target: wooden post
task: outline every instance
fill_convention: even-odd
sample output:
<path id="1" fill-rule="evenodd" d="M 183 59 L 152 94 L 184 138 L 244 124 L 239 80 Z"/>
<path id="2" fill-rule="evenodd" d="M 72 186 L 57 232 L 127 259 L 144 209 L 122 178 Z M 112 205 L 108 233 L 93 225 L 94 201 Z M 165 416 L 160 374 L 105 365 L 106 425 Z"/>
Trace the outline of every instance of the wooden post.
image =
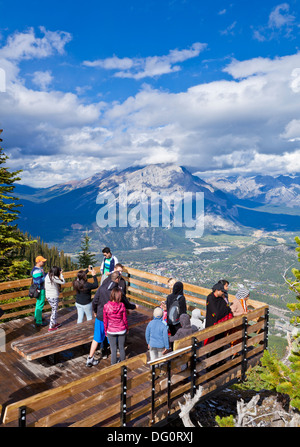
<path id="1" fill-rule="evenodd" d="M 155 417 L 155 415 L 154 417 L 155 409 L 155 365 L 152 365 L 152 375 L 151 379 L 152 383 L 151 392 L 151 422 L 153 425 Z"/>
<path id="2" fill-rule="evenodd" d="M 121 426 L 125 427 L 126 425 L 127 405 L 127 367 L 126 365 L 122 367 L 121 382 L 122 380 L 121 400 Z"/>
<path id="3" fill-rule="evenodd" d="M 264 348 L 267 349 L 268 347 L 268 337 L 269 319 L 269 308 L 266 308 L 265 311 L 265 316 L 264 333 L 265 331 L 264 338 Z"/>
<path id="4" fill-rule="evenodd" d="M 26 406 L 21 406 L 19 409 L 19 427 L 26 427 Z"/>
<path id="5" fill-rule="evenodd" d="M 168 412 L 168 416 L 170 415 L 171 401 L 171 361 L 170 359 L 167 363 L 167 402 Z"/>
<path id="6" fill-rule="evenodd" d="M 197 344 L 197 339 L 198 338 L 194 337 L 192 339 L 192 347 L 191 366 L 191 397 L 193 398 L 195 394 L 196 390 L 196 370 Z"/>
<path id="7" fill-rule="evenodd" d="M 241 364 L 242 373 L 241 380 L 244 381 L 245 379 L 247 368 L 247 334 L 248 320 L 245 316 L 243 319 L 243 330 L 242 349 L 242 366 Z"/>

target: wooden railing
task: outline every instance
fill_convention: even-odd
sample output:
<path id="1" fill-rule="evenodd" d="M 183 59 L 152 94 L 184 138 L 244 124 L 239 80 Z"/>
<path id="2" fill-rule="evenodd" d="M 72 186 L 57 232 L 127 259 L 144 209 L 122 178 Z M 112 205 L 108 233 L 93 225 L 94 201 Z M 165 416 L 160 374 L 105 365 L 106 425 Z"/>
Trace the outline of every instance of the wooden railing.
<path id="1" fill-rule="evenodd" d="M 165 300 L 170 291 L 167 286 L 168 278 L 163 276 L 158 275 L 132 268 L 126 267 L 123 275 L 127 283 L 127 297 L 136 302 L 149 307 L 155 307 Z M 0 321 L 9 319 L 18 318 L 25 315 L 30 315 L 34 313 L 36 300 L 29 298 L 28 292 L 31 282 L 31 278 L 26 279 L 0 283 L 0 306 L 5 312 Z M 206 296 L 212 291 L 200 286 L 184 283 L 184 292 L 187 303 L 187 307 L 189 311 L 196 307 L 200 308 L 203 315 L 205 315 Z M 64 273 L 64 277 L 66 282 L 61 289 L 59 307 L 74 305 L 75 301 L 75 297 L 76 293 L 72 286 L 72 282 L 76 278 L 78 270 Z M 261 307 L 264 303 L 248 300 L 249 307 L 256 308 Z M 101 278 L 99 265 L 95 270 L 99 279 Z M 46 311 L 51 309 L 46 299 L 44 310 Z M 232 302 L 233 296 L 229 294 L 229 300 Z"/>
<path id="2" fill-rule="evenodd" d="M 19 421 L 19 426 L 64 426 L 78 427 L 99 426 L 112 427 L 132 425 L 143 417 L 143 425 L 152 425 L 178 411 L 178 400 L 185 393 L 189 392 L 194 395 L 199 384 L 203 387 L 203 398 L 216 389 L 228 386 L 244 378 L 248 368 L 257 364 L 267 344 L 268 306 L 262 306 L 261 308 L 248 312 L 246 316 L 237 317 L 209 328 L 197 332 L 174 343 L 174 351 L 158 360 L 147 363 L 147 354 L 142 354 L 106 368 L 83 378 L 8 405 L 5 409 L 3 423 L 8 424 L 14 421 Z M 216 340 L 204 346 L 203 340 L 215 336 Z"/>
<path id="3" fill-rule="evenodd" d="M 12 403 L 5 408 L 3 423 L 36 426 L 102 426 L 111 427 L 141 424 L 152 425 L 178 411 L 178 402 L 184 393 L 191 392 L 192 396 L 199 385 L 203 386 L 203 398 L 213 391 L 243 379 L 248 368 L 258 363 L 268 342 L 268 306 L 264 303 L 248 300 L 250 310 L 245 316 L 237 317 L 198 332 L 174 342 L 173 352 L 156 361 L 147 363 L 147 353 L 142 354 L 96 372 L 81 379 L 53 389 L 48 390 L 17 402 Z M 126 268 L 124 275 L 127 282 L 128 298 L 148 307 L 156 307 L 170 292 L 167 286 L 168 278 L 132 268 Z M 31 281 L 28 279 L 0 284 L 0 306 L 6 311 L 2 319 L 14 318 L 29 314 L 34 311 L 35 300 L 28 299 L 28 291 Z M 200 308 L 204 316 L 206 299 L 211 290 L 194 285 L 184 283 L 184 291 L 189 311 L 196 307 Z M 66 281 L 61 296 L 61 306 L 73 304 L 75 293 L 71 285 L 78 271 L 64 273 Z M 206 339 L 213 340 L 204 345 Z M 100 274 L 98 266 L 95 270 Z M 234 298 L 229 294 L 230 301 Z"/>

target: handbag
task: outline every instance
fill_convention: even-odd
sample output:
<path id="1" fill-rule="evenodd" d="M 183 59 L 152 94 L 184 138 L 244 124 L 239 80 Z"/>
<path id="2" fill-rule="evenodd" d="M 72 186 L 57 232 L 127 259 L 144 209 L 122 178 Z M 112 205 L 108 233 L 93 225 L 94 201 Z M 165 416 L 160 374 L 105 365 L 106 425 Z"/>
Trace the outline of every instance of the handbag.
<path id="1" fill-rule="evenodd" d="M 38 298 L 40 291 L 39 286 L 36 284 L 32 283 L 29 289 L 29 297 L 32 298 Z"/>

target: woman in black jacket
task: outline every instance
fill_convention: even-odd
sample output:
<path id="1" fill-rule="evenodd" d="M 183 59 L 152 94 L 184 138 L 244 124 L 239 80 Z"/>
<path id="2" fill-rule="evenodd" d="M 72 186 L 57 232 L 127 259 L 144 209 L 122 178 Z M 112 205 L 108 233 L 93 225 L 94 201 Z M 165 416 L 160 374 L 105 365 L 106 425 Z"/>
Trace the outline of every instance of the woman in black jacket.
<path id="1" fill-rule="evenodd" d="M 88 269 L 79 271 L 76 279 L 73 283 L 73 286 L 76 292 L 76 300 L 75 304 L 77 309 L 78 318 L 77 319 L 77 323 L 82 323 L 84 319 L 84 315 L 86 315 L 87 320 L 92 320 L 93 316 L 92 302 L 91 293 L 92 290 L 98 288 L 98 282 L 95 271 L 91 265 Z M 93 282 L 88 282 L 87 277 L 88 272 L 92 273 Z"/>
<path id="2" fill-rule="evenodd" d="M 169 329 L 171 336 L 173 336 L 181 326 L 179 320 L 179 316 L 186 313 L 187 312 L 186 303 L 185 297 L 183 293 L 183 283 L 179 281 L 174 284 L 172 293 L 171 294 L 167 296 L 166 304 L 167 308 L 167 321 L 169 328 Z M 176 299 L 178 302 L 179 312 L 178 319 L 178 323 L 176 324 L 170 320 L 170 312 L 172 308 L 172 304 L 175 303 Z"/>

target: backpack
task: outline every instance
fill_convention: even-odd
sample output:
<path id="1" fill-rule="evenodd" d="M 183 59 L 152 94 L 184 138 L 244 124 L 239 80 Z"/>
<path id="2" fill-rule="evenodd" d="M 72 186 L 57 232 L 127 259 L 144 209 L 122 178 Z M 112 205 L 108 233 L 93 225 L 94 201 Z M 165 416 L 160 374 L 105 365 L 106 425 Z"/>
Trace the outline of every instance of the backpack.
<path id="1" fill-rule="evenodd" d="M 180 311 L 179 308 L 179 298 L 183 295 L 178 295 L 171 305 L 169 312 L 169 316 L 168 317 L 170 324 L 175 325 L 179 324 Z"/>
<path id="2" fill-rule="evenodd" d="M 32 283 L 29 289 L 29 297 L 32 298 L 38 298 L 40 291 L 39 286 L 36 284 Z"/>

